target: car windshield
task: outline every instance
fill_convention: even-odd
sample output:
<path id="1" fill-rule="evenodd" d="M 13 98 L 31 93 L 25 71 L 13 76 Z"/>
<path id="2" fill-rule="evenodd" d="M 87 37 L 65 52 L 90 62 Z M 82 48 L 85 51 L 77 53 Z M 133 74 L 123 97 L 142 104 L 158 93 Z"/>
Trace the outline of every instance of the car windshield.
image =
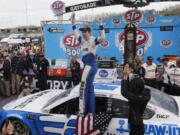
<path id="1" fill-rule="evenodd" d="M 148 87 L 150 90 L 151 88 L 151 96 L 150 103 L 151 103 L 160 107 L 173 113 L 177 115 L 178 115 L 178 110 L 179 112 L 177 104 L 173 97 L 171 97 L 171 96 L 164 93 L 156 89 Z"/>

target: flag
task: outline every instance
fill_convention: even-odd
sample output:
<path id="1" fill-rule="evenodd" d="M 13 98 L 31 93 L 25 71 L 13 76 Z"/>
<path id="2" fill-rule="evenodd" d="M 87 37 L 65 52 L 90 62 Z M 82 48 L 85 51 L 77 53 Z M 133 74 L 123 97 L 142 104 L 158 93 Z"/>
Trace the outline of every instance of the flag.
<path id="1" fill-rule="evenodd" d="M 103 135 L 105 132 L 107 128 L 112 117 L 112 116 L 113 115 L 106 112 L 102 112 L 104 113 L 99 113 L 93 117 L 93 116 L 89 114 L 86 116 L 82 115 L 78 115 L 77 118 L 76 135 Z"/>
<path id="2" fill-rule="evenodd" d="M 88 116 L 80 115 L 78 115 L 77 118 L 76 134 L 77 135 L 101 135 L 100 130 L 95 129 L 93 126 L 93 116 L 90 114 L 86 115 Z"/>
<path id="3" fill-rule="evenodd" d="M 97 114 L 94 116 L 94 126 L 95 128 L 100 130 L 101 134 L 104 134 L 106 130 L 107 129 L 110 122 L 112 118 L 112 113 L 105 112 L 101 112 Z"/>

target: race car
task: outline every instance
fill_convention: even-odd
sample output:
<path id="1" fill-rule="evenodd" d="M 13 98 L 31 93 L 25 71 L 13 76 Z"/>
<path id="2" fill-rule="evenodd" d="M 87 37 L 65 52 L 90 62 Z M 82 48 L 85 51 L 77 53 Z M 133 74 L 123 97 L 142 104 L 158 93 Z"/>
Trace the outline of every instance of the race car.
<path id="1" fill-rule="evenodd" d="M 4 106 L 0 111 L 0 125 L 1 130 L 6 120 L 10 120 L 15 128 L 15 132 L 19 135 L 74 135 L 76 130 L 76 121 L 78 112 L 79 104 L 79 85 L 71 89 L 67 90 L 48 90 L 24 97 L 10 103 Z M 144 113 L 145 133 L 147 135 L 180 135 L 180 115 L 179 111 L 180 105 L 180 97 L 173 97 L 166 94 L 153 88 L 148 87 L 151 91 L 151 98 Z M 109 101 L 111 101 L 112 114 L 112 118 L 106 130 L 105 135 L 129 135 L 129 127 L 127 118 L 128 116 L 128 108 L 129 108 L 127 100 L 121 95 L 121 91 L 120 80 L 112 84 L 104 83 L 94 83 L 96 99 L 96 113 L 101 112 L 106 112 L 109 106 Z"/>

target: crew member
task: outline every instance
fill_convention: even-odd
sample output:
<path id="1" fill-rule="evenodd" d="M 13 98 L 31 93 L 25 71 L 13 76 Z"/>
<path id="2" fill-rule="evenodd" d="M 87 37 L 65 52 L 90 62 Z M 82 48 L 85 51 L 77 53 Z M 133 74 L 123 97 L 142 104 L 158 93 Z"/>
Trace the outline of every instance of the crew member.
<path id="1" fill-rule="evenodd" d="M 153 57 L 152 56 L 148 56 L 147 59 L 146 64 L 145 62 L 142 66 L 145 70 L 145 74 L 144 78 L 145 84 L 153 87 L 156 88 L 156 65 L 157 64 L 153 63 Z"/>
<path id="2" fill-rule="evenodd" d="M 84 66 L 84 67 L 81 80 L 80 89 L 80 105 L 79 103 L 80 114 L 85 114 L 89 113 L 94 114 L 95 112 L 95 99 L 93 82 L 95 75 L 97 71 L 96 54 L 96 49 L 97 45 L 103 42 L 105 38 L 105 34 L 104 29 L 102 24 L 102 20 L 103 19 L 99 18 L 99 25 L 100 33 L 100 37 L 93 37 L 91 34 L 91 29 L 88 25 L 83 28 L 78 29 L 82 32 L 82 37 L 79 35 L 76 29 L 75 22 L 75 17 L 72 17 L 72 19 L 73 31 L 76 37 L 76 39 L 78 39 L 81 44 L 83 55 L 82 62 L 83 60 Z M 83 98 L 84 96 L 84 100 Z"/>
<path id="3" fill-rule="evenodd" d="M 45 58 L 43 53 L 40 53 L 39 58 L 39 62 L 37 64 L 37 68 L 38 76 L 37 74 L 38 82 L 38 87 L 40 90 L 44 90 L 48 89 L 47 82 L 47 78 L 48 74 L 47 76 L 47 70 L 49 66 L 49 63 L 47 59 Z"/>
<path id="4" fill-rule="evenodd" d="M 162 59 L 163 65 L 163 85 L 161 89 L 163 91 L 168 92 L 169 90 L 169 81 L 167 73 L 170 68 L 168 65 L 169 59 L 170 58 L 165 57 Z"/>
<path id="5" fill-rule="evenodd" d="M 167 73 L 168 75 L 170 87 L 171 87 L 170 90 L 172 93 L 172 94 L 179 95 L 180 95 L 180 58 L 178 58 L 176 62 L 176 67 L 171 68 Z"/>

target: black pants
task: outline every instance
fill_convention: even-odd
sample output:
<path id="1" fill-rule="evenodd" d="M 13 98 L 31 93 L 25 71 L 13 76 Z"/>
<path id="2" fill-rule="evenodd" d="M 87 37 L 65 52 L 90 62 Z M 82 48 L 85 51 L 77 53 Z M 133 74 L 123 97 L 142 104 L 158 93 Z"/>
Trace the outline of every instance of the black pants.
<path id="1" fill-rule="evenodd" d="M 47 77 L 45 76 L 38 76 L 38 88 L 41 90 L 47 90 L 48 89 L 47 82 Z"/>
<path id="2" fill-rule="evenodd" d="M 144 135 L 144 125 L 142 124 L 143 125 L 138 125 L 130 124 L 130 130 L 129 135 Z"/>
<path id="3" fill-rule="evenodd" d="M 78 73 L 72 73 L 72 77 L 73 85 L 76 85 L 80 83 L 81 79 L 81 77 L 80 73 L 76 72 Z"/>
<path id="4" fill-rule="evenodd" d="M 172 92 L 171 95 L 180 96 L 180 87 L 179 87 L 176 85 L 170 85 L 170 91 Z"/>

